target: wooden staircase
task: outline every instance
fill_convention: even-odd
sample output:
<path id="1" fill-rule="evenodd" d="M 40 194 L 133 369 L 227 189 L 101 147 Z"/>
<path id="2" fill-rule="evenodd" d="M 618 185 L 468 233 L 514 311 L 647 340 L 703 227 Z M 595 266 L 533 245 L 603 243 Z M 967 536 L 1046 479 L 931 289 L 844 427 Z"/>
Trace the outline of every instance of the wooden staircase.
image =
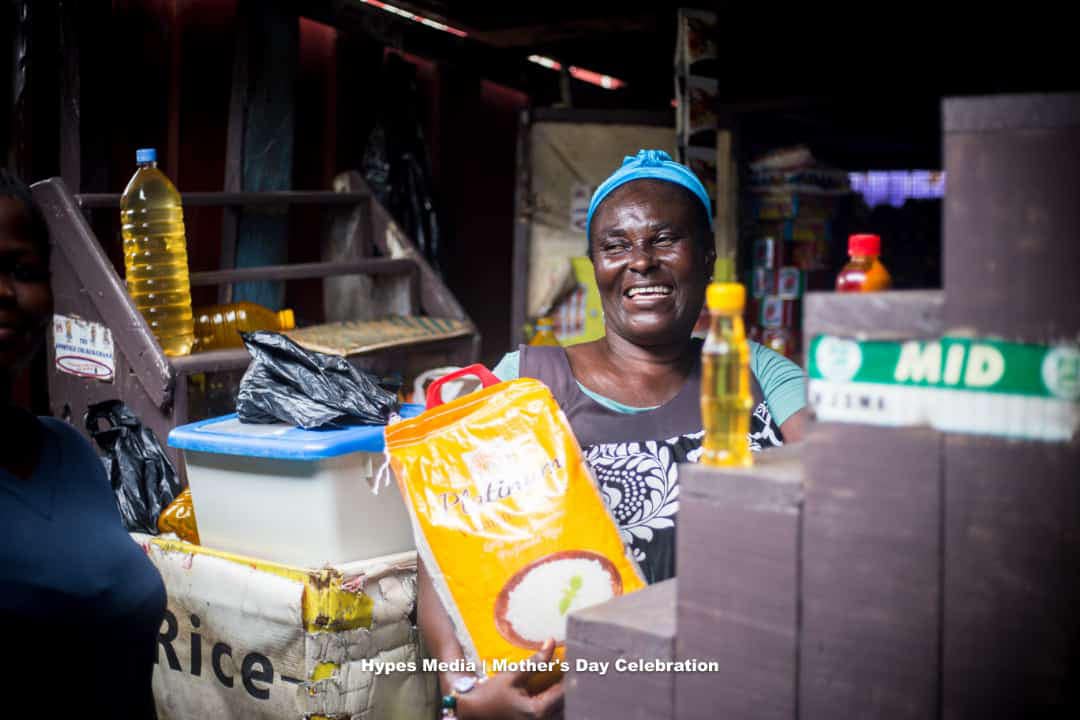
<path id="1" fill-rule="evenodd" d="M 343 192 L 276 192 L 184 193 L 184 207 L 222 206 L 225 217 L 220 269 L 190 273 L 192 287 L 218 286 L 218 301 L 229 302 L 233 283 L 264 280 L 285 281 L 323 279 L 325 294 L 336 295 L 337 316 L 346 307 L 351 316 L 335 318 L 342 322 L 297 329 L 297 343 L 305 344 L 304 337 L 318 336 L 321 350 L 344 330 L 366 339 L 360 345 L 343 343 L 341 352 L 355 365 L 382 374 L 399 372 L 406 380 L 431 367 L 470 364 L 478 358 L 480 338 L 474 324 L 409 239 L 405 237 L 357 173 L 347 173 L 336 184 Z M 55 313 L 97 323 L 109 329 L 114 339 L 116 369 L 112 381 L 84 378 L 57 370 L 52 331 L 48 339 L 50 404 L 53 415 L 64 419 L 85 432 L 83 419 L 88 405 L 107 399 L 122 399 L 164 443 L 169 430 L 177 425 L 233 411 L 238 383 L 250 360 L 245 348 L 200 352 L 182 357 L 166 357 L 127 292 L 124 282 L 89 225 L 87 214 L 94 210 L 119 211 L 119 194 L 70 194 L 61 178 L 53 178 L 37 183 L 31 188 L 49 227 L 52 245 L 51 266 Z M 254 207 L 289 207 L 318 205 L 335 213 L 328 244 L 332 261 L 232 269 L 239 213 Z M 330 290 L 327 282 L 349 277 L 366 278 L 363 282 Z M 349 257 L 341 257 L 340 247 L 348 248 Z"/>

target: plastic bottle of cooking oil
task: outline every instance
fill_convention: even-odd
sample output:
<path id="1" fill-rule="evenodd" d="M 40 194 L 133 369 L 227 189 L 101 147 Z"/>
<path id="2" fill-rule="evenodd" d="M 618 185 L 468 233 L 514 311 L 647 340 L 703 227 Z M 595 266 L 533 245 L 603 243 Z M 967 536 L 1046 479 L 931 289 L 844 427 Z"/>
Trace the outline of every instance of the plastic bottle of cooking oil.
<path id="1" fill-rule="evenodd" d="M 530 346 L 558 346 L 560 345 L 554 333 L 554 322 L 552 318 L 548 317 L 542 317 L 537 320 L 536 327 L 536 331 L 529 343 Z"/>
<path id="2" fill-rule="evenodd" d="M 857 234 L 849 237 L 849 250 L 850 260 L 837 277 L 836 288 L 837 292 L 869 292 L 887 290 L 891 285 L 891 277 L 879 258 L 881 251 L 881 239 L 879 235 L 865 234 Z"/>
<path id="3" fill-rule="evenodd" d="M 194 340 L 186 242 L 181 198 L 175 187 L 156 166 L 156 152 L 153 148 L 136 150 L 137 169 L 125 189 L 121 199 L 121 219 L 127 288 L 138 309 L 146 320 L 166 355 L 177 356 L 190 354 Z"/>
<path id="4" fill-rule="evenodd" d="M 701 407 L 704 430 L 702 464 L 713 466 L 750 466 L 752 461 L 748 438 L 752 400 L 749 377 L 749 347 L 746 339 L 742 315 L 745 302 L 745 288 L 739 283 L 712 283 L 707 288 L 706 303 L 711 315 L 710 329 L 702 350 L 702 382 Z"/>
<path id="5" fill-rule="evenodd" d="M 289 330 L 295 327 L 294 313 L 290 308 L 276 312 L 257 304 L 249 302 L 238 302 L 232 304 L 211 306 L 196 308 L 194 312 L 195 342 L 195 351 L 242 347 L 241 332 L 250 332 L 258 330 Z"/>

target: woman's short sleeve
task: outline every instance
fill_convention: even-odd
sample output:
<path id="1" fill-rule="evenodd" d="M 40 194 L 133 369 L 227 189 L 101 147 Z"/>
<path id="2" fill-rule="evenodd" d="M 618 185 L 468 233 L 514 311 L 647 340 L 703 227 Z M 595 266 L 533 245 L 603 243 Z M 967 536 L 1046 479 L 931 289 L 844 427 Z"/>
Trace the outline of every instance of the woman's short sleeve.
<path id="1" fill-rule="evenodd" d="M 765 401 L 776 424 L 780 425 L 806 405 L 806 378 L 804 372 L 798 365 L 776 352 L 754 341 L 750 341 L 751 353 L 751 369 L 760 384 Z"/>
<path id="2" fill-rule="evenodd" d="M 520 360 L 518 350 L 505 354 L 498 364 L 492 369 L 492 373 L 501 380 L 505 381 L 517 379 L 519 375 Z"/>

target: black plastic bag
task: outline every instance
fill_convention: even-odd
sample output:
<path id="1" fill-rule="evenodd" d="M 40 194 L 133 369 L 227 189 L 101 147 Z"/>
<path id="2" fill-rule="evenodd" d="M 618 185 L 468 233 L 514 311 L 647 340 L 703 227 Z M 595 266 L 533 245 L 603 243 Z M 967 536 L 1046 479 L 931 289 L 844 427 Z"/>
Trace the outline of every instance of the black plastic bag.
<path id="1" fill-rule="evenodd" d="M 129 530 L 157 535 L 157 521 L 159 514 L 182 490 L 181 482 L 170 460 L 152 431 L 143 425 L 137 416 L 119 400 L 108 400 L 89 406 L 84 420 L 87 431 L 105 453 L 104 462 L 125 528 Z M 101 420 L 105 420 L 109 427 L 101 428 Z"/>
<path id="2" fill-rule="evenodd" d="M 270 423 L 283 422 L 310 429 L 333 423 L 349 423 L 375 425 L 386 424 L 391 416 L 400 409 L 396 394 L 387 389 L 377 376 L 357 369 L 343 357 L 307 351 L 282 334 L 266 331 L 240 334 L 253 360 L 241 380 L 237 400 L 237 412 L 241 423 Z"/>
<path id="3" fill-rule="evenodd" d="M 368 137 L 360 165 L 362 173 L 379 201 L 390 213 L 437 273 L 442 274 L 442 262 L 445 256 L 438 214 L 436 210 L 419 92 L 417 86 L 415 66 L 390 53 L 386 59 L 380 94 L 387 101 L 380 103 L 375 123 Z"/>

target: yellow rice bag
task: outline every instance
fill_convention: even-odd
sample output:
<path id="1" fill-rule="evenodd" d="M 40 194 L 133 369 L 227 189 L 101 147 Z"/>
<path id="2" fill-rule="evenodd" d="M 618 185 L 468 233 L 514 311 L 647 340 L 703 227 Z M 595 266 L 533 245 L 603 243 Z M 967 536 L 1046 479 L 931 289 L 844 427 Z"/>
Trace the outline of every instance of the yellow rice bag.
<path id="1" fill-rule="evenodd" d="M 397 482 L 412 516 L 417 546 L 439 595 L 452 618 L 467 659 L 488 670 L 501 668 L 496 660 L 516 662 L 530 657 L 548 636 L 557 639 L 557 657 L 561 660 L 567 613 L 642 588 L 645 584 L 637 564 L 628 558 L 615 525 L 592 478 L 566 418 L 546 386 L 534 379 L 520 379 L 498 384 L 432 408 L 418 417 L 388 426 L 385 444 Z"/>

